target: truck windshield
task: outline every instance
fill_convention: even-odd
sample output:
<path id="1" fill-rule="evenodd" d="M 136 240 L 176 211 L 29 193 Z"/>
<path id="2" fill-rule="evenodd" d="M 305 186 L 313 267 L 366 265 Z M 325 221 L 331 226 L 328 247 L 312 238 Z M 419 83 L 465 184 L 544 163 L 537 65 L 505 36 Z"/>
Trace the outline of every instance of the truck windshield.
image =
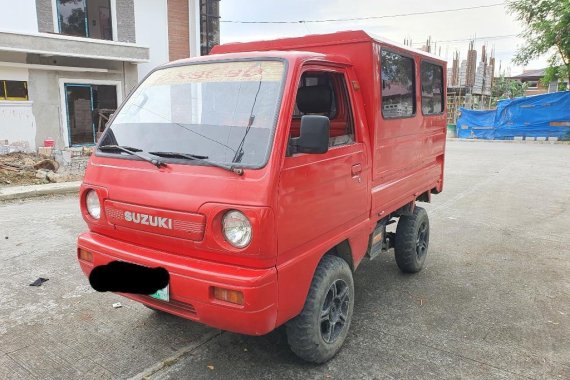
<path id="1" fill-rule="evenodd" d="M 280 102 L 285 66 L 283 61 L 250 61 L 218 62 L 170 67 L 153 72 L 137 89 L 118 113 L 102 138 L 99 146 L 111 145 L 136 147 L 141 153 L 157 152 L 168 161 L 184 161 L 194 164 L 218 163 L 233 166 L 257 168 L 264 166 L 268 157 Z M 202 160 L 185 160 L 184 155 L 205 158 Z M 120 150 L 112 153 L 106 150 L 106 154 L 121 154 Z"/>

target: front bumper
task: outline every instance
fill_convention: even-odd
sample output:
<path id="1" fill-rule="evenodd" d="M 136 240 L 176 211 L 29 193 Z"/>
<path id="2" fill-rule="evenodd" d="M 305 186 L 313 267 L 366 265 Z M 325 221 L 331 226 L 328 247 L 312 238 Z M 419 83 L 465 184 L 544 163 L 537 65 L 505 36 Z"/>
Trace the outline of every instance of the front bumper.
<path id="1" fill-rule="evenodd" d="M 254 269 L 210 262 L 171 254 L 126 243 L 91 232 L 80 234 L 77 247 L 93 253 L 93 262 L 78 260 L 83 271 L 88 276 L 94 267 L 118 260 L 150 267 L 162 267 L 169 271 L 170 277 L 170 302 L 160 301 L 145 295 L 127 294 L 122 295 L 157 309 L 185 318 L 197 321 L 219 329 L 250 335 L 263 335 L 275 329 L 277 313 L 277 272 L 275 268 L 263 269 Z M 244 305 L 236 305 L 218 300 L 213 298 L 213 286 L 242 291 L 244 296 Z"/>

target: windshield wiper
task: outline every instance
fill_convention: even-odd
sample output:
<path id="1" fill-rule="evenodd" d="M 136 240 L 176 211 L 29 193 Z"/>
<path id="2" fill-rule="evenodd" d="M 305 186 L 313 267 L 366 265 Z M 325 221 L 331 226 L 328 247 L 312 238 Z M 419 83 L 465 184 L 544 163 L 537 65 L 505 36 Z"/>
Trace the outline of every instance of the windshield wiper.
<path id="1" fill-rule="evenodd" d="M 147 152 L 150 154 L 161 157 L 178 158 L 203 162 L 207 165 L 217 167 L 229 171 L 233 172 L 239 175 L 243 175 L 243 169 L 207 160 L 208 156 L 176 152 L 162 152 Z"/>
<path id="2" fill-rule="evenodd" d="M 110 145 L 104 145 L 98 147 L 99 150 L 104 151 L 119 151 L 124 152 L 128 154 L 136 156 L 154 165 L 159 168 L 167 165 L 160 160 L 143 155 L 138 153 L 143 151 L 138 148 L 128 147 L 130 146 Z"/>
<path id="3" fill-rule="evenodd" d="M 201 160 L 208 159 L 208 156 L 192 154 L 176 152 L 170 152 L 164 151 L 166 152 L 150 152 L 148 153 L 156 156 L 165 157 L 175 158 L 180 157 L 178 158 L 196 159 Z"/>
<path id="4" fill-rule="evenodd" d="M 260 90 L 262 83 L 262 78 L 261 76 L 259 83 L 254 99 L 251 109 L 250 114 L 246 128 L 245 132 L 232 160 L 232 163 L 236 163 L 241 161 L 245 152 L 244 152 L 243 148 L 247 137 L 253 124 L 255 119 L 254 110 Z"/>

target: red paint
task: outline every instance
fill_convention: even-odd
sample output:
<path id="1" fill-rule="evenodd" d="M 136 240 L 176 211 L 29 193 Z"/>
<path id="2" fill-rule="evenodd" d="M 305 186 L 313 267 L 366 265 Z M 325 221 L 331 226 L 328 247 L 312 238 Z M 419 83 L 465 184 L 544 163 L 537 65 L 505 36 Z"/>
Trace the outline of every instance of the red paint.
<path id="1" fill-rule="evenodd" d="M 181 61 L 177 63 L 272 57 L 286 60 L 288 66 L 276 130 L 268 163 L 259 170 L 245 169 L 243 177 L 216 167 L 172 164 L 158 169 L 146 162 L 92 155 L 80 194 L 83 214 L 90 231 L 79 237 L 78 247 L 93 253 L 93 264 L 79 260 L 86 275 L 95 266 L 117 259 L 149 266 L 163 266 L 171 275 L 171 303 L 166 303 L 144 296 L 125 295 L 159 309 L 222 329 L 256 335 L 265 334 L 298 314 L 302 309 L 315 268 L 323 255 L 342 241 L 348 241 L 355 269 L 366 253 L 369 235 L 378 221 L 426 192 L 442 191 L 446 122 L 446 114 L 423 116 L 421 109 L 420 62 L 426 60 L 443 66 L 445 90 L 446 63 L 439 58 L 373 38 L 361 31 L 276 40 L 224 45 L 213 48 L 213 55 Z M 330 71 L 343 74 L 347 80 L 349 100 L 354 119 L 355 143 L 331 148 L 324 155 L 302 154 L 286 157 L 285 153 L 289 134 L 298 135 L 298 127 L 292 119 L 297 87 L 302 73 L 307 70 Z M 416 114 L 409 118 L 384 120 L 381 113 L 379 51 L 384 47 L 414 58 L 416 70 Z M 233 209 L 240 210 L 249 218 L 253 227 L 252 243 L 242 249 L 234 248 L 223 239 L 221 220 L 225 212 Z M 181 221 L 186 230 L 127 224 L 120 216 L 126 209 L 148 215 Z M 101 220 L 95 221 L 85 212 L 85 194 L 87 189 L 96 189 L 103 205 Z M 245 305 L 236 305 L 213 299 L 214 286 L 243 292 Z M 344 127 L 338 122 L 347 111 L 341 107 L 331 125 L 332 134 Z"/>

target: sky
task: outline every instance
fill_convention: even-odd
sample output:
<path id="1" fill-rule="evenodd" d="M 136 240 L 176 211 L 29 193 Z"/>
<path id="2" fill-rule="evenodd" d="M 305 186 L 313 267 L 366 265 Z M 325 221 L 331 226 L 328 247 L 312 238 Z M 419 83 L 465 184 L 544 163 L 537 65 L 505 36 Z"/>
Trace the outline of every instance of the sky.
<path id="1" fill-rule="evenodd" d="M 517 49 L 524 42 L 517 36 L 524 28 L 512 15 L 508 14 L 502 0 L 440 0 L 436 1 L 418 0 L 377 1 L 371 0 L 220 0 L 221 27 L 221 43 L 246 41 L 312 34 L 328 33 L 343 30 L 356 30 L 361 29 L 400 43 L 405 39 L 412 40 L 413 47 L 420 48 L 431 35 L 432 44 L 438 40 L 436 54 L 441 50 L 441 56 L 451 62 L 454 52 L 459 50 L 461 60 L 466 58 L 470 38 L 476 37 L 475 46 L 479 53 L 481 45 L 486 44 L 489 49 L 495 49 L 497 76 L 499 67 L 509 75 L 517 75 L 523 71 L 523 67 L 515 65 L 511 61 Z M 393 15 L 489 5 L 500 4 L 492 7 L 451 12 L 367 20 L 335 22 L 279 24 L 241 24 L 224 22 L 224 20 L 253 21 L 283 21 L 316 20 Z M 525 69 L 535 69 L 547 67 L 547 56 L 528 63 Z"/>

